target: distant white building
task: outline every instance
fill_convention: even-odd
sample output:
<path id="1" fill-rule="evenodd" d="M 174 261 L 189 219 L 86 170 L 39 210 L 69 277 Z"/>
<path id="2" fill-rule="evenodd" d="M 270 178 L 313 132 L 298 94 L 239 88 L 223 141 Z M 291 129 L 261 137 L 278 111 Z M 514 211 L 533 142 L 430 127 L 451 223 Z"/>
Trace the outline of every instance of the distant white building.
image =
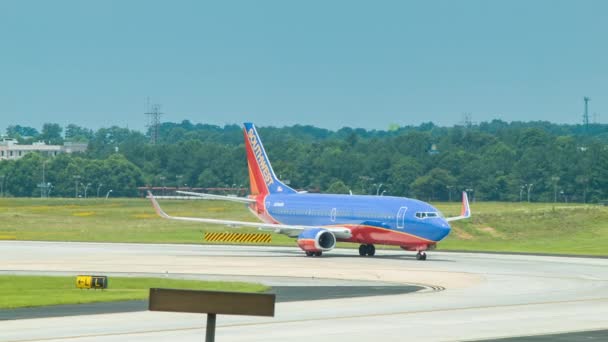
<path id="1" fill-rule="evenodd" d="M 3 138 L 0 142 L 0 160 L 11 160 L 18 159 L 32 152 L 38 152 L 46 156 L 55 156 L 61 153 L 68 153 L 85 152 L 87 149 L 87 143 L 79 143 L 65 142 L 64 145 L 48 145 L 43 142 L 36 142 L 31 145 L 20 145 L 15 139 Z"/>

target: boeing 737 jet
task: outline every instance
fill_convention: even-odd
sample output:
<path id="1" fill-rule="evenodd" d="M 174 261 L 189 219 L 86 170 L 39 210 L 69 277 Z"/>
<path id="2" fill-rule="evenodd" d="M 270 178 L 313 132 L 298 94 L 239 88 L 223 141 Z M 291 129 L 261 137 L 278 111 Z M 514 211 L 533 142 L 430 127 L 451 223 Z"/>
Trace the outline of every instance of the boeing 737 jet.
<path id="1" fill-rule="evenodd" d="M 162 217 L 168 219 L 226 225 L 234 227 L 256 227 L 263 230 L 268 230 L 297 238 L 297 243 L 307 256 L 319 256 L 335 247 L 337 241 L 358 243 L 360 256 L 375 256 L 375 245 L 396 245 L 405 250 L 418 252 L 415 257 L 419 260 L 426 260 L 426 251 L 435 248 L 437 243 L 448 235 L 451 229 L 448 222 L 470 217 L 471 213 L 466 192 L 462 192 L 462 208 L 460 216 L 444 218 L 440 212 L 430 204 L 419 200 L 402 197 L 358 195 L 316 194 L 298 192 L 280 181 L 276 176 L 272 168 L 259 136 L 253 124 L 244 123 L 244 134 L 250 181 L 250 195 L 246 197 L 234 197 L 188 192 L 180 192 L 185 195 L 198 196 L 204 199 L 235 201 L 245 203 L 253 214 L 264 222 L 260 223 L 204 218 L 170 216 L 163 211 L 153 195 L 149 193 L 150 198 L 157 213 Z"/>

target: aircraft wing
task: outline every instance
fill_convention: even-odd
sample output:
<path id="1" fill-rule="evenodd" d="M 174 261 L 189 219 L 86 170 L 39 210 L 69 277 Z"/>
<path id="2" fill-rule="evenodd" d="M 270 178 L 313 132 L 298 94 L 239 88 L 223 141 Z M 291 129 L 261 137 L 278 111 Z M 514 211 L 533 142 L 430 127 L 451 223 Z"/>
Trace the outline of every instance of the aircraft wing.
<path id="1" fill-rule="evenodd" d="M 229 226 L 233 228 L 244 227 L 252 227 L 292 236 L 296 236 L 300 232 L 308 229 L 317 228 L 323 228 L 332 232 L 338 238 L 343 238 L 347 239 L 351 237 L 351 230 L 346 227 L 327 227 L 309 226 L 291 225 L 279 224 L 261 223 L 229 220 L 205 218 L 185 217 L 170 216 L 164 212 L 153 195 L 148 190 L 148 196 L 150 199 L 157 214 L 163 218 L 168 219 L 184 221 L 196 222 Z"/>
<path id="2" fill-rule="evenodd" d="M 471 211 L 469 205 L 468 197 L 466 191 L 463 191 L 462 196 L 462 204 L 461 215 L 459 216 L 446 218 L 446 221 L 451 222 L 449 221 L 454 221 L 464 219 L 471 217 Z"/>
<path id="3" fill-rule="evenodd" d="M 190 196 L 194 196 L 199 197 L 202 199 L 215 200 L 221 200 L 237 202 L 244 203 L 251 203 L 255 202 L 255 200 L 250 198 L 242 197 L 230 196 L 226 196 L 210 194 L 193 192 L 183 191 L 175 191 L 178 193 Z"/>

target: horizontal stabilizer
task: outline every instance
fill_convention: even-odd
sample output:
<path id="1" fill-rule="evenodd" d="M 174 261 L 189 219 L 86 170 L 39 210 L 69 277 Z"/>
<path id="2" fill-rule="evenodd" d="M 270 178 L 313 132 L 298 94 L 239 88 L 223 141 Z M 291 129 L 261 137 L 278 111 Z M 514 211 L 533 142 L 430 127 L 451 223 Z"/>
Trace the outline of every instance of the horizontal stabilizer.
<path id="1" fill-rule="evenodd" d="M 250 198 L 233 196 L 227 196 L 211 194 L 193 192 L 183 191 L 176 191 L 177 193 L 189 196 L 197 197 L 201 199 L 212 200 L 221 200 L 237 202 L 246 203 L 252 203 L 256 201 Z M 163 198 L 158 196 L 157 196 L 157 198 Z"/>

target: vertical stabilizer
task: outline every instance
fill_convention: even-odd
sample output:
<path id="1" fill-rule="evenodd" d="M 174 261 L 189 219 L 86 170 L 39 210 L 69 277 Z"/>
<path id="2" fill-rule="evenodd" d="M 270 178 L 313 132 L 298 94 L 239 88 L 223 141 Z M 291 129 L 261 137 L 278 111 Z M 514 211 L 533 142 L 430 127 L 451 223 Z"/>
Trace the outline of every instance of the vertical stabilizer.
<path id="1" fill-rule="evenodd" d="M 250 189 L 252 195 L 256 195 L 272 193 L 281 193 L 288 194 L 297 192 L 278 180 L 272 168 L 255 127 L 252 123 L 244 123 L 244 134 L 247 157 L 250 181 Z"/>

